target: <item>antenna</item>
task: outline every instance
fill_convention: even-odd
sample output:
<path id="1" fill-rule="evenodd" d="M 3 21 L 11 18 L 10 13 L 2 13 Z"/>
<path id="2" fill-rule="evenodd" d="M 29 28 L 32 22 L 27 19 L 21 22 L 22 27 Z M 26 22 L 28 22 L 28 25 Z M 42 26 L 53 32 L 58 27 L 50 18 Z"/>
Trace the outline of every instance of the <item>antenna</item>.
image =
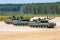
<path id="1" fill-rule="evenodd" d="M 55 16 L 53 17 L 56 17 L 56 4 L 55 2 L 54 13 L 55 11 Z"/>
<path id="2" fill-rule="evenodd" d="M 48 11 L 48 5 L 47 7 L 47 18 L 49 14 Z"/>
<path id="3" fill-rule="evenodd" d="M 47 6 L 47 20 L 49 15 L 48 9 L 49 9 L 48 3 Z"/>

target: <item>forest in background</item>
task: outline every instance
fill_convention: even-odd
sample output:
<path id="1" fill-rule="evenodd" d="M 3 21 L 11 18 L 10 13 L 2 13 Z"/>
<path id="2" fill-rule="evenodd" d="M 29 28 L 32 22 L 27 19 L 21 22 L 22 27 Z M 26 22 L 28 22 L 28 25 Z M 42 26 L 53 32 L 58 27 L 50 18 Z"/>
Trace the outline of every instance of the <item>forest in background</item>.
<path id="1" fill-rule="evenodd" d="M 21 16 L 21 15 L 23 16 L 23 15 L 25 15 L 24 17 L 28 18 L 28 17 L 35 16 L 37 15 L 38 16 L 39 15 L 39 16 L 44 16 L 45 15 L 46 16 L 48 14 L 51 16 L 51 13 L 53 17 L 56 14 L 57 16 L 60 16 L 60 2 L 55 2 L 56 3 L 0 4 L 0 18 L 2 20 L 6 19 L 7 17 L 9 17 L 9 16 Z M 24 14 L 22 15 L 22 14 Z M 27 16 L 28 15 L 28 16 Z"/>
<path id="2" fill-rule="evenodd" d="M 52 14 L 55 13 L 60 14 L 60 2 L 55 2 L 57 3 L 35 3 L 23 4 L 0 4 L 0 14 L 5 12 L 6 13 L 10 12 L 13 13 L 15 12 L 16 13 L 20 12 L 18 13 L 23 14 L 44 14 L 48 13 Z"/>

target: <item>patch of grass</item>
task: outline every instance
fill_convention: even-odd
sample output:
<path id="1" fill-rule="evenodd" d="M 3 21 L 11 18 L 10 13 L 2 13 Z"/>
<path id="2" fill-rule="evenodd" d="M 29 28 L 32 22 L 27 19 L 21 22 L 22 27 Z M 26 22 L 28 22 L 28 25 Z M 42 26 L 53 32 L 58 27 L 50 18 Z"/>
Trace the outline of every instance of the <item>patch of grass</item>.
<path id="1" fill-rule="evenodd" d="M 44 16 L 43 17 L 48 15 L 46 14 L 13 14 L 15 15 L 12 14 L 10 15 L 0 15 L 0 21 L 2 21 L 10 17 L 11 16 L 18 16 L 16 17 L 23 16 L 24 18 L 28 18 L 28 19 L 35 16 L 42 16 L 40 17 Z M 48 16 L 53 17 L 60 17 L 60 14 L 55 14 L 57 15 L 53 14 L 49 14 Z"/>

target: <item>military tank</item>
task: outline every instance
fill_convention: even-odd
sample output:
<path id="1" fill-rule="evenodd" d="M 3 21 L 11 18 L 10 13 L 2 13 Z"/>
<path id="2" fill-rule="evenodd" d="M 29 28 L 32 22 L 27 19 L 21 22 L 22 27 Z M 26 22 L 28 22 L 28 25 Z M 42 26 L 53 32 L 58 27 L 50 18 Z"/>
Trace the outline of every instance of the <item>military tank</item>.
<path id="1" fill-rule="evenodd" d="M 28 24 L 29 20 L 30 19 L 26 19 L 22 17 L 19 17 L 18 20 L 14 20 L 12 23 L 12 24 L 18 26 L 16 25 L 20 26 L 24 26 Z"/>
<path id="2" fill-rule="evenodd" d="M 8 24 L 12 24 L 13 19 L 14 20 L 19 20 L 14 16 L 10 17 L 9 18 L 4 20 L 5 23 Z"/>
<path id="3" fill-rule="evenodd" d="M 57 24 L 56 23 L 48 22 L 49 21 L 45 19 L 41 19 L 39 18 L 38 20 L 34 20 L 28 23 L 28 26 L 32 27 L 41 28 L 55 28 L 53 27 Z"/>

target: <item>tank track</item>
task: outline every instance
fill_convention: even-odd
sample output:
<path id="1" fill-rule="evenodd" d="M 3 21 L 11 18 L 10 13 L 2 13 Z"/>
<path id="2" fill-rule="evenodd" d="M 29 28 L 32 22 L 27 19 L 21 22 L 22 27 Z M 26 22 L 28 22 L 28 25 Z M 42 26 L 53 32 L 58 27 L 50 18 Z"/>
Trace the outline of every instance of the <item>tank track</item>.
<path id="1" fill-rule="evenodd" d="M 54 26 L 42 25 L 29 25 L 30 27 L 37 28 L 54 28 Z"/>
<path id="2" fill-rule="evenodd" d="M 12 25 L 19 26 L 27 26 L 27 24 L 14 24 Z"/>

